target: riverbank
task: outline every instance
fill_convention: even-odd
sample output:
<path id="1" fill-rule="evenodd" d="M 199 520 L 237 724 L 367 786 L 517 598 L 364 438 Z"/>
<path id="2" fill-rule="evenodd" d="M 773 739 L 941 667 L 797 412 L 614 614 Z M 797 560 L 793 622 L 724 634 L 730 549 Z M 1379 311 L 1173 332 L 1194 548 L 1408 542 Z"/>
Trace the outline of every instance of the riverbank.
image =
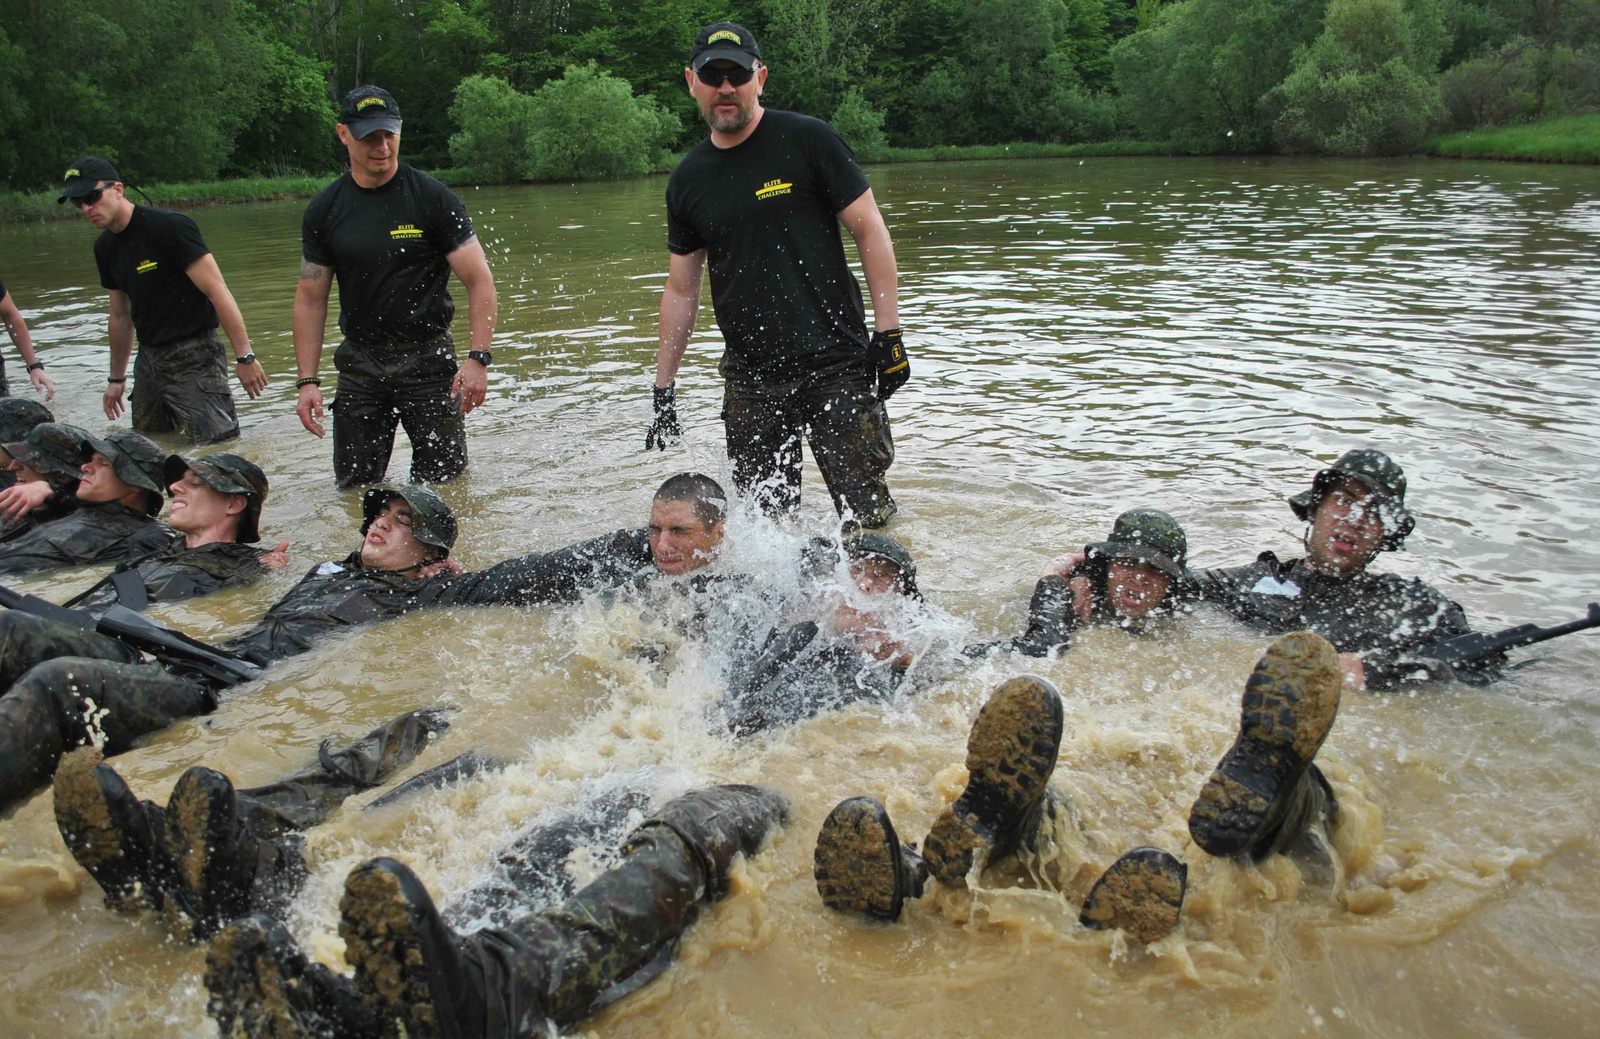
<path id="1" fill-rule="evenodd" d="M 1420 150 L 1425 154 L 1454 158 L 1587 164 L 1600 163 L 1600 113 L 1556 118 L 1519 126 L 1500 127 L 1443 135 L 1426 142 Z"/>

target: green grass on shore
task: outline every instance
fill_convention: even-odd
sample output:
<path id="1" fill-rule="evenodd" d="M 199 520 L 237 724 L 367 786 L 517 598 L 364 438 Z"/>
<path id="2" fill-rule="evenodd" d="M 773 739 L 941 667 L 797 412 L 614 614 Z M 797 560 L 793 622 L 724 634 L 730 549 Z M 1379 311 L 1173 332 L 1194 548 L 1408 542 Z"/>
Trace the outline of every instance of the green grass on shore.
<path id="1" fill-rule="evenodd" d="M 1440 136 L 1425 143 L 1420 150 L 1426 154 L 1448 157 L 1589 164 L 1600 163 L 1600 113 L 1556 118 L 1525 125 L 1489 128 Z"/>
<path id="2" fill-rule="evenodd" d="M 269 178 L 265 177 L 141 186 L 155 204 L 164 207 L 257 202 L 310 197 L 331 181 L 337 174 L 329 173 L 325 175 Z M 72 217 L 77 215 L 73 208 L 56 202 L 57 191 L 35 193 L 0 191 L 0 222 L 38 222 Z M 136 202 L 143 202 L 137 191 L 130 189 L 129 196 Z"/>
<path id="3" fill-rule="evenodd" d="M 1005 145 L 952 146 L 921 148 L 890 147 L 864 161 L 870 162 L 895 163 L 1070 157 L 1168 155 L 1178 154 L 1167 143 L 1135 141 L 1110 141 L 1084 144 L 1019 143 Z"/>

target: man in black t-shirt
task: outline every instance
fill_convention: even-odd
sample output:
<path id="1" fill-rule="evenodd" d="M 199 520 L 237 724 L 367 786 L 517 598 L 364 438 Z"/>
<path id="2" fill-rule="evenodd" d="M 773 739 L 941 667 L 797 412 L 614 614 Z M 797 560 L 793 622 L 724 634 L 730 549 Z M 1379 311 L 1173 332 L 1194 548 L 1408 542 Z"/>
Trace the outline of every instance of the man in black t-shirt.
<path id="1" fill-rule="evenodd" d="M 36 357 L 29 331 L 19 310 L 2 281 L 0 281 L 0 320 L 24 361 L 29 378 L 37 392 L 44 393 L 46 401 L 52 400 L 55 394 L 54 384 L 44 373 L 45 364 Z M 9 384 L 5 374 L 3 360 L 0 360 L 0 397 L 10 396 Z"/>
<path id="2" fill-rule="evenodd" d="M 898 330 L 897 273 L 890 237 L 867 181 L 848 146 L 825 122 L 795 113 L 764 110 L 759 101 L 768 73 L 750 31 L 731 23 L 716 23 L 700 31 L 685 76 L 711 132 L 674 170 L 667 187 L 669 274 L 661 302 L 654 420 L 645 446 L 663 446 L 680 432 L 675 411 L 675 375 L 696 323 L 702 275 L 709 262 L 714 309 L 727 346 L 720 367 L 727 381 L 723 415 L 736 486 L 770 512 L 791 512 L 799 506 L 801 475 L 800 435 L 805 432 L 836 508 L 871 528 L 884 525 L 896 509 L 884 477 L 895 454 L 884 402 L 909 374 Z M 860 250 L 878 331 L 868 336 L 861 291 L 848 266 L 838 228 L 843 223 Z"/>
<path id="3" fill-rule="evenodd" d="M 175 212 L 130 203 L 116 169 L 104 159 L 85 155 L 67 169 L 58 202 L 71 202 L 101 233 L 94 246 L 102 286 L 110 291 L 110 373 L 102 401 L 106 416 L 114 420 L 122 414 L 127 365 L 136 335 L 140 348 L 134 367 L 135 383 L 130 403 L 134 430 L 143 433 L 181 432 L 197 443 L 217 442 L 239 435 L 223 346 L 216 333 L 219 322 L 233 344 L 239 380 L 253 399 L 265 391 L 267 377 L 251 351 L 243 318 L 194 220 Z"/>
<path id="4" fill-rule="evenodd" d="M 298 415 L 309 432 L 324 436 L 319 370 L 330 288 L 338 276 L 342 341 L 333 359 L 339 376 L 333 423 L 335 478 L 345 488 L 382 481 L 390 460 L 397 423 L 404 425 L 412 444 L 412 481 L 450 480 L 468 466 L 464 416 L 484 401 L 497 301 L 492 275 L 463 203 L 449 188 L 398 160 L 401 118 L 395 99 L 381 88 L 361 85 L 344 98 L 337 131 L 350 156 L 351 168 L 311 200 L 302 219 L 302 262 L 296 296 L 293 329 L 299 376 Z M 458 369 L 450 326 L 455 307 L 446 286 L 452 270 L 467 289 L 471 347 L 466 365 Z"/>

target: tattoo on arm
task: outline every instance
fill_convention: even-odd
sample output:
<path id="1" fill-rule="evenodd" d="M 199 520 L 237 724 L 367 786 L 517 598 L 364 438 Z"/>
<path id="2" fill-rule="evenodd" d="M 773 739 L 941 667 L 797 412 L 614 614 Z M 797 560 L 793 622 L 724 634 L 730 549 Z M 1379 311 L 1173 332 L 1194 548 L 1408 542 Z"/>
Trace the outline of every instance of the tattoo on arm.
<path id="1" fill-rule="evenodd" d="M 333 268 L 314 263 L 303 258 L 299 273 L 299 279 L 303 281 L 324 282 L 331 280 L 334 272 Z"/>

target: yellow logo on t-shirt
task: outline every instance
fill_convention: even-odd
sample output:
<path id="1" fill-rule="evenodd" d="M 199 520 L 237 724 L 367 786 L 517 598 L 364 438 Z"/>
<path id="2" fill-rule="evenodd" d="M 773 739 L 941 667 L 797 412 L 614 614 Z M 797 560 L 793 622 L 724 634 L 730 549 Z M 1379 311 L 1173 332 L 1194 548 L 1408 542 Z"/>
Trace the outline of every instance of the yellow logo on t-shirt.
<path id="1" fill-rule="evenodd" d="M 755 191 L 758 200 L 765 200 L 777 196 L 791 194 L 793 183 L 782 181 L 781 178 L 768 181 Z"/>
<path id="2" fill-rule="evenodd" d="M 737 44 L 742 44 L 741 38 L 734 32 L 727 30 L 720 30 L 709 37 L 707 41 L 707 45 L 715 43 L 722 40 L 730 40 Z"/>
<path id="3" fill-rule="evenodd" d="M 390 232 L 391 237 L 395 239 L 409 239 L 418 238 L 423 236 L 423 231 L 412 224 L 401 224 Z"/>
<path id="4" fill-rule="evenodd" d="M 158 265 L 157 261 L 151 260 L 146 260 L 136 265 L 136 273 L 142 274 L 151 272 L 157 269 Z"/>

